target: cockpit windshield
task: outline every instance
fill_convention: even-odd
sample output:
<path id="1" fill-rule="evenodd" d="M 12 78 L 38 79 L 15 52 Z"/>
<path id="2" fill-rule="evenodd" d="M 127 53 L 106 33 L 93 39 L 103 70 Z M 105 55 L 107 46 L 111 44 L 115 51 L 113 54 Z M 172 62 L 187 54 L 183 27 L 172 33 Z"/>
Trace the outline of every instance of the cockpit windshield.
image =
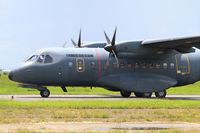
<path id="1" fill-rule="evenodd" d="M 33 62 L 37 60 L 38 56 L 39 55 L 33 55 L 24 62 Z"/>
<path id="2" fill-rule="evenodd" d="M 38 59 L 37 60 L 38 63 L 43 63 L 44 61 L 45 56 L 44 55 L 40 55 Z"/>
<path id="3" fill-rule="evenodd" d="M 38 59 L 37 60 L 38 63 L 52 63 L 53 62 L 53 58 L 49 55 L 40 55 Z"/>
<path id="4" fill-rule="evenodd" d="M 44 62 L 45 63 L 52 63 L 53 62 L 53 58 L 49 55 L 46 55 Z"/>
<path id="5" fill-rule="evenodd" d="M 43 63 L 47 64 L 45 63 L 52 63 L 53 61 L 53 59 L 50 55 L 46 54 L 48 55 L 41 54 L 43 55 L 33 55 L 24 62 L 32 62 Z"/>

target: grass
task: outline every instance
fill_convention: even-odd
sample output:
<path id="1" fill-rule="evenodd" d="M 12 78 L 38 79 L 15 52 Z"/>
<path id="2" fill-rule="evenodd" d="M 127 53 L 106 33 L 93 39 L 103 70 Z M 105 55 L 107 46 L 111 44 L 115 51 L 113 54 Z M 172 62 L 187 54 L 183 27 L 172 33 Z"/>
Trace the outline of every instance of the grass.
<path id="1" fill-rule="evenodd" d="M 53 122 L 83 122 L 87 121 L 94 122 L 153 122 L 157 121 L 161 122 L 185 122 L 200 123 L 200 113 L 199 111 L 200 107 L 200 103 L 197 101 L 187 101 L 183 100 L 174 102 L 174 100 L 139 100 L 139 101 L 136 100 L 132 101 L 44 101 L 30 102 L 8 101 L 0 101 L 0 124 L 11 123 L 30 123 Z"/>
<path id="2" fill-rule="evenodd" d="M 0 103 L 0 108 L 55 108 L 74 109 L 183 109 L 181 108 L 188 109 L 200 109 L 200 102 L 196 100 L 197 101 L 187 100 L 166 100 L 152 99 L 148 99 L 144 100 L 140 99 L 141 100 L 131 100 L 111 101 L 107 101 L 99 100 L 93 101 L 95 100 L 73 101 L 37 101 L 25 102 L 13 101 L 1 100 Z"/>
<path id="3" fill-rule="evenodd" d="M 62 121 L 93 121 L 116 122 L 137 122 L 148 121 L 146 122 L 155 121 L 175 121 L 196 122 L 200 122 L 200 112 L 199 114 L 200 102 L 184 101 L 176 102 L 175 104 L 171 104 L 175 101 L 163 100 L 157 100 L 156 102 L 145 100 L 140 102 L 138 101 L 126 101 L 122 102 L 118 101 L 69 101 L 46 102 L 48 101 L 32 102 L 5 101 L 0 101 L 0 123 L 36 122 L 44 122 L 53 121 L 57 122 Z"/>
<path id="4" fill-rule="evenodd" d="M 153 100 L 148 99 L 144 100 L 134 100 L 112 101 L 99 101 L 101 100 L 93 101 L 88 100 L 86 101 L 40 101 L 28 102 L 12 101 L 0 100 L 0 123 L 29 123 L 52 122 L 81 122 L 85 121 L 98 122 L 150 122 L 154 121 L 167 122 L 176 122 L 180 121 L 183 122 L 187 122 L 200 123 L 200 111 L 199 113 L 200 105 L 200 101 L 180 100 L 161 100 L 157 99 Z"/>
<path id="5" fill-rule="evenodd" d="M 25 123 L 27 122 L 32 123 L 47 122 L 51 121 L 58 122 L 75 122 L 90 121 L 94 122 L 98 121 L 103 122 L 149 122 L 153 121 L 170 122 L 182 121 L 183 122 L 193 122 L 200 123 L 200 115 L 199 111 L 200 107 L 200 102 L 196 101 L 190 101 L 182 100 L 174 102 L 174 100 L 147 100 L 109 101 L 48 101 L 23 102 L 15 101 L 8 101 L 2 100 L 0 103 L 0 123 Z"/>
<path id="6" fill-rule="evenodd" d="M 98 88 L 98 87 L 91 89 L 88 87 L 68 87 L 68 92 L 66 93 L 62 91 L 60 87 L 48 87 L 48 88 L 51 92 L 51 94 L 63 94 L 67 95 L 70 94 L 76 95 L 81 94 L 87 95 L 98 94 L 119 94 L 118 92 L 114 92 L 106 90 L 102 88 Z M 7 76 L 1 76 L 0 79 L 0 94 L 37 94 L 38 96 L 39 92 L 37 90 L 24 88 L 20 87 L 17 86 L 17 83 L 13 82 L 9 80 L 8 80 Z M 200 82 L 198 82 L 194 84 L 181 87 L 170 88 L 168 91 L 168 94 L 173 94 L 190 95 L 196 95 L 200 94 Z"/>

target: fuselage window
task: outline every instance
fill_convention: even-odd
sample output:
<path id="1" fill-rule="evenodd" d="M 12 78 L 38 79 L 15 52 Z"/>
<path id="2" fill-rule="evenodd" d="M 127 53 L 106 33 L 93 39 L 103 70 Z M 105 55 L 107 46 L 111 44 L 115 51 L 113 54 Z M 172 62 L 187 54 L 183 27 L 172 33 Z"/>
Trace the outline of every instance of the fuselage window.
<path id="1" fill-rule="evenodd" d="M 150 69 L 153 69 L 154 65 L 153 67 L 153 63 L 149 63 L 148 66 Z"/>
<path id="2" fill-rule="evenodd" d="M 137 63 L 135 63 L 135 68 L 139 68 L 139 64 Z"/>
<path id="3" fill-rule="evenodd" d="M 163 63 L 163 68 L 166 69 L 167 69 L 168 66 L 167 63 Z"/>
<path id="4" fill-rule="evenodd" d="M 170 63 L 170 68 L 173 69 L 174 69 L 175 65 L 174 63 Z"/>
<path id="5" fill-rule="evenodd" d="M 160 64 L 156 64 L 156 68 L 159 69 L 160 69 L 161 65 Z"/>
<path id="6" fill-rule="evenodd" d="M 94 69 L 96 66 L 95 62 L 91 62 L 91 67 Z"/>
<path id="7" fill-rule="evenodd" d="M 71 62 L 68 63 L 69 68 L 72 68 L 73 67 L 73 63 Z"/>
<path id="8" fill-rule="evenodd" d="M 37 61 L 39 63 L 43 63 L 45 55 L 44 57 L 44 55 L 40 55 Z"/>

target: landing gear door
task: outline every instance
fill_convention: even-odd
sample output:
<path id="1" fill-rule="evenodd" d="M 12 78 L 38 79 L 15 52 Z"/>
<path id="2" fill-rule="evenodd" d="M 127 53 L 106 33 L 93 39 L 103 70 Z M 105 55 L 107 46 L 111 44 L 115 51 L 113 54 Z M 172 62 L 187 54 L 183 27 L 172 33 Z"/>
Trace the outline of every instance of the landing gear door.
<path id="1" fill-rule="evenodd" d="M 189 59 L 187 55 L 183 55 L 179 54 L 181 55 L 176 55 L 176 67 L 177 65 L 176 69 L 177 75 L 189 75 L 190 73 L 190 64 Z"/>

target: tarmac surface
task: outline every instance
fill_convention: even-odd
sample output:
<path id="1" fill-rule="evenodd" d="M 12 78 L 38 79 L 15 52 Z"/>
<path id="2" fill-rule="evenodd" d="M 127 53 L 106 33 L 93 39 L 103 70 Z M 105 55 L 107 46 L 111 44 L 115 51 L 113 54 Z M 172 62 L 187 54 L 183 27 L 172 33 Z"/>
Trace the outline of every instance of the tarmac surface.
<path id="1" fill-rule="evenodd" d="M 52 95 L 48 98 L 43 98 L 39 95 L 0 95 L 0 99 L 9 100 L 24 101 L 59 101 L 76 100 L 109 100 L 133 100 L 144 99 L 142 98 L 137 98 L 133 96 L 132 96 L 129 98 L 124 98 L 119 95 Z M 167 95 L 165 99 L 174 100 L 200 100 L 200 95 Z M 153 96 L 151 99 L 158 99 Z"/>
<path id="2" fill-rule="evenodd" d="M 23 123 L 19 124 L 1 124 L 0 127 L 0 131 L 5 132 L 15 132 L 20 129 L 20 130 L 25 129 L 30 131 L 45 132 L 51 131 L 60 132 L 89 132 L 87 131 L 94 132 L 99 132 L 118 131 L 124 131 L 128 132 L 141 131 L 157 131 L 155 130 L 162 131 L 166 131 L 170 129 L 174 129 L 180 131 L 192 131 L 199 132 L 200 130 L 200 124 L 188 123 L 164 123 L 152 122 L 138 123 L 124 122 L 120 123 L 100 122 L 49 122 L 47 123 L 35 123 L 27 124 Z"/>

